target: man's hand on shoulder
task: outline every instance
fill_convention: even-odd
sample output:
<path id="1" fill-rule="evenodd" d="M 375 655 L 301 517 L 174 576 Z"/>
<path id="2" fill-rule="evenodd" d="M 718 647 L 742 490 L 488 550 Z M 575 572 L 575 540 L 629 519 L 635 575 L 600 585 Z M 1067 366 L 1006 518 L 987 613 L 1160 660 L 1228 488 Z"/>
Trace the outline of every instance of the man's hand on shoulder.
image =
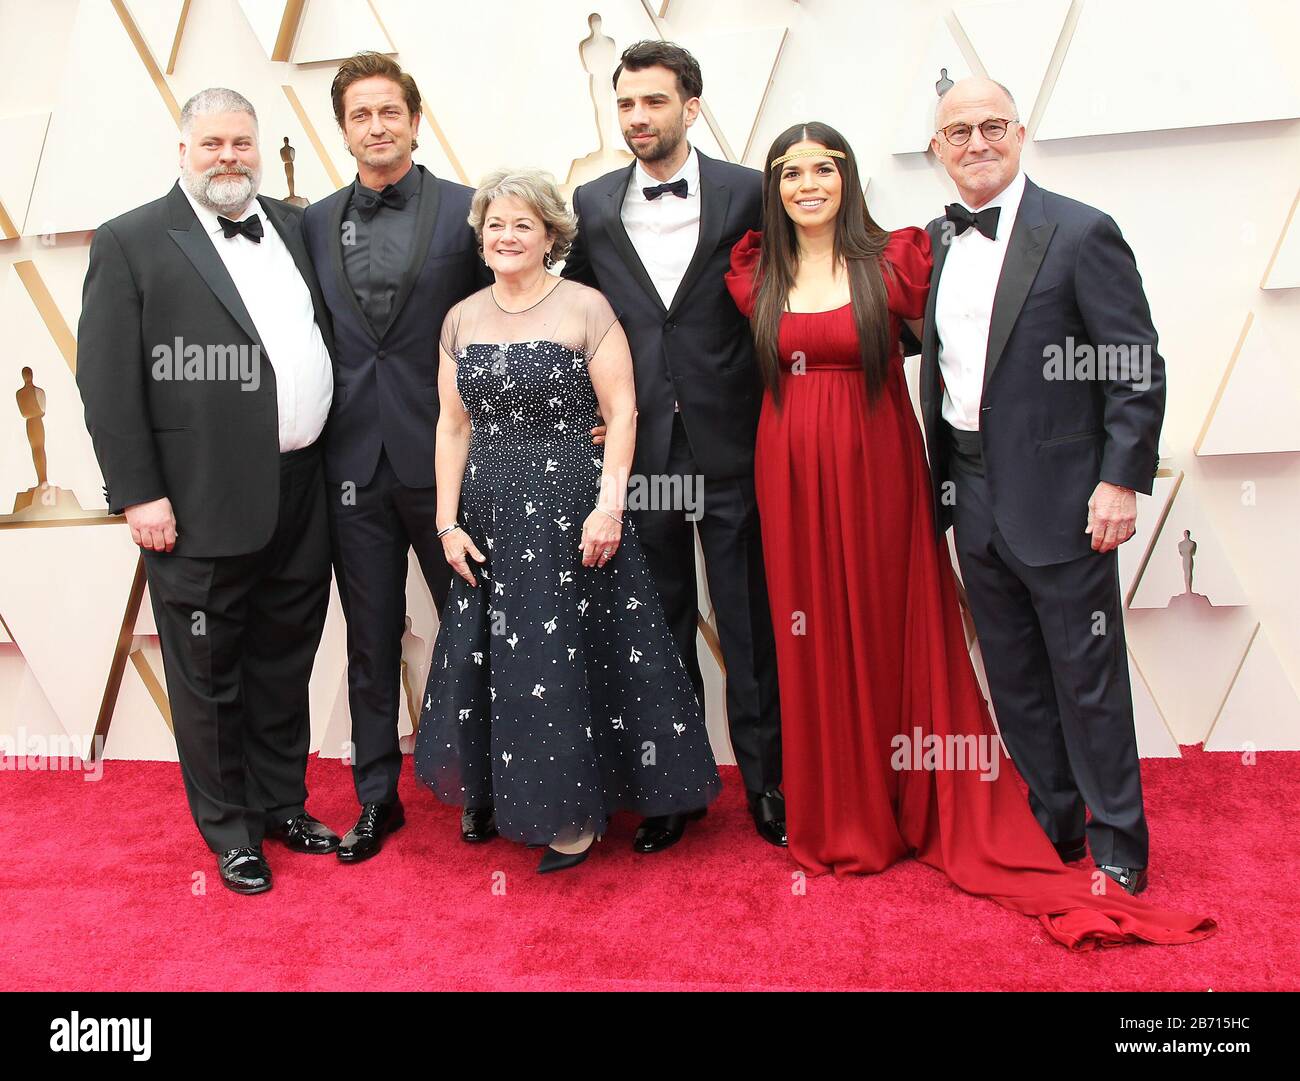
<path id="1" fill-rule="evenodd" d="M 174 548 L 177 536 L 177 529 L 172 507 L 168 498 L 164 498 L 128 506 L 124 512 L 130 529 L 133 542 L 146 550 L 169 552 Z"/>
<path id="2" fill-rule="evenodd" d="M 1091 549 L 1100 553 L 1109 552 L 1132 537 L 1135 531 L 1136 511 L 1136 494 L 1134 490 L 1103 481 L 1098 483 L 1088 502 L 1088 522 L 1084 533 L 1091 534 Z"/>

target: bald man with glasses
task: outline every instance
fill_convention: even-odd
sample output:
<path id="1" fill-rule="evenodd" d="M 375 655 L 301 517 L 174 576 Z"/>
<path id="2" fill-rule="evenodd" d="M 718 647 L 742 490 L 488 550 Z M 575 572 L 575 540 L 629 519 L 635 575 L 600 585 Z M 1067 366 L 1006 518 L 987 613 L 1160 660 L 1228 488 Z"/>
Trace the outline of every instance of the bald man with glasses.
<path id="1" fill-rule="evenodd" d="M 1117 548 L 1134 534 L 1137 492 L 1151 493 L 1165 403 L 1164 365 L 1134 256 L 1111 217 L 1094 208 L 1039 188 L 1019 168 L 1025 130 L 1006 87 L 974 77 L 954 83 L 940 98 L 931 146 L 957 188 L 959 199 L 928 226 L 935 256 L 922 345 L 921 394 L 938 531 L 953 527 L 960 568 L 978 634 L 1002 738 L 1030 789 L 1031 807 L 1065 863 L 1091 856 L 1103 872 L 1133 894 L 1145 887 L 1148 849 L 1119 586 Z"/>

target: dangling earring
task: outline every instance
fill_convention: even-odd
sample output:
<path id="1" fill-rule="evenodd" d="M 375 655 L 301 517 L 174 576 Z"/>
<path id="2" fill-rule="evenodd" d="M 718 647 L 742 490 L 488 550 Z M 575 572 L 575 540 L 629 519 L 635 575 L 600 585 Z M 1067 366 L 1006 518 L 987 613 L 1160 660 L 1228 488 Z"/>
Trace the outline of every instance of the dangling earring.
<path id="1" fill-rule="evenodd" d="M 544 267 L 549 270 L 554 266 L 555 260 L 549 248 L 544 254 Z"/>

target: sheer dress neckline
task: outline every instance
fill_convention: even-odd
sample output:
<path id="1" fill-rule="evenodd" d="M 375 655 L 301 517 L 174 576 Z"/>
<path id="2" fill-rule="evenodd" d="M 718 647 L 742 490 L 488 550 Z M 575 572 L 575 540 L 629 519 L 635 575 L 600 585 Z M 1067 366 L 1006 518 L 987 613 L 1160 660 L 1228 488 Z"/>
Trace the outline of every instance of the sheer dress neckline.
<path id="1" fill-rule="evenodd" d="M 502 307 L 496 297 L 494 285 L 488 286 L 488 291 L 494 305 L 498 311 L 505 315 L 521 315 L 533 310 L 550 298 L 561 286 L 566 279 L 556 277 L 556 282 L 548 291 L 532 304 L 525 308 L 514 311 Z"/>

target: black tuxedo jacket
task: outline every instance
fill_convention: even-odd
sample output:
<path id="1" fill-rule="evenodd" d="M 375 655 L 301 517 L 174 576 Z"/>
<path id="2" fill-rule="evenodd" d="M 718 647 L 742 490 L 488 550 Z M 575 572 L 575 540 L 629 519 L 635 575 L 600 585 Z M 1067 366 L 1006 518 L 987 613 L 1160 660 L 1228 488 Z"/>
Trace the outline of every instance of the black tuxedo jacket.
<path id="1" fill-rule="evenodd" d="M 1033 567 L 1061 563 L 1091 553 L 1091 538 L 1085 534 L 1087 502 L 1099 480 L 1151 493 L 1165 403 L 1164 365 L 1136 262 L 1116 223 L 1100 210 L 1045 190 L 1027 179 L 995 294 L 986 355 L 980 423 L 985 468 L 997 527 L 1016 557 Z M 947 251 L 941 217 L 927 225 L 935 256 L 922 345 L 921 407 L 931 461 L 936 523 L 941 534 L 951 523 L 951 496 L 944 500 L 947 463 L 935 309 Z M 1133 351 L 1125 365 L 1110 350 L 1117 345 Z M 1089 350 L 1096 358 L 1113 357 L 1088 369 Z"/>
<path id="2" fill-rule="evenodd" d="M 667 463 L 676 399 L 698 468 L 712 480 L 751 475 L 762 388 L 747 320 L 739 313 L 724 284 L 732 247 L 748 230 L 760 228 L 762 177 L 756 170 L 712 159 L 699 152 L 701 215 L 697 248 L 670 307 L 665 308 L 620 219 L 623 199 L 634 174 L 635 163 L 579 187 L 572 195 L 573 208 L 579 219 L 579 233 L 562 273 L 599 289 L 613 306 L 629 339 L 634 364 L 638 417 L 634 472 L 644 475 L 660 474 Z"/>
<path id="3" fill-rule="evenodd" d="M 350 481 L 364 487 L 373 476 L 382 446 L 403 486 L 418 488 L 435 486 L 435 433 L 438 416 L 438 342 L 444 318 L 451 307 L 492 280 L 477 252 L 477 240 L 467 221 L 473 189 L 443 180 L 417 165 L 423 176 L 412 254 L 386 327 L 373 327 L 360 307 L 346 274 L 342 254 L 344 216 L 353 186 L 349 185 L 307 208 L 303 222 L 306 239 L 332 319 L 335 342 L 335 388 L 326 437 L 326 478 L 332 485 Z"/>
<path id="4" fill-rule="evenodd" d="M 78 331 L 77 379 L 111 511 L 167 496 L 179 528 L 175 555 L 215 557 L 255 552 L 270 540 L 278 519 L 280 473 L 276 384 L 273 363 L 217 250 L 177 182 L 166 196 L 103 224 L 92 242 Z M 197 346 L 205 352 L 257 348 L 259 371 L 255 391 L 238 378 L 159 378 L 158 361 L 176 350 L 178 339 L 186 349 Z M 327 348 L 332 348 L 328 315 L 301 233 L 302 210 L 259 195 L 263 217 L 281 236 L 308 286 Z"/>

